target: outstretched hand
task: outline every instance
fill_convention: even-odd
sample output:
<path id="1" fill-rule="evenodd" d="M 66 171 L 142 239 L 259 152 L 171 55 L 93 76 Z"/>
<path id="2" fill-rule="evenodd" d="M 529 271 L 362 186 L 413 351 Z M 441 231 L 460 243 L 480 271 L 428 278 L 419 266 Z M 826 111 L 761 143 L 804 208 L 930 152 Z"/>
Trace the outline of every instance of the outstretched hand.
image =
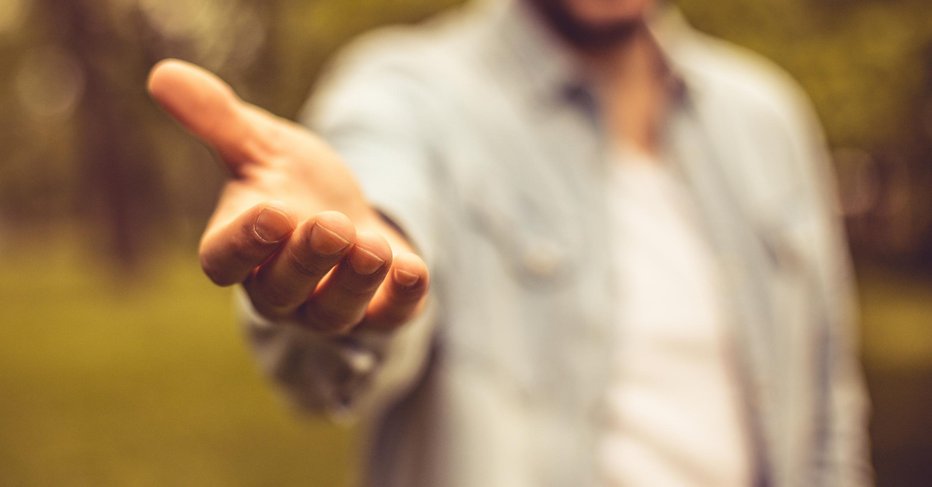
<path id="1" fill-rule="evenodd" d="M 205 273 L 219 286 L 242 283 L 257 311 L 273 320 L 288 319 L 325 333 L 344 333 L 361 326 L 391 330 L 415 317 L 428 290 L 428 273 L 425 263 L 413 252 L 407 240 L 370 207 L 353 175 L 326 143 L 307 130 L 240 100 L 228 85 L 209 72 L 180 60 L 165 60 L 153 67 L 147 86 L 152 97 L 182 125 L 217 151 L 230 175 L 200 242 L 200 260 Z"/>

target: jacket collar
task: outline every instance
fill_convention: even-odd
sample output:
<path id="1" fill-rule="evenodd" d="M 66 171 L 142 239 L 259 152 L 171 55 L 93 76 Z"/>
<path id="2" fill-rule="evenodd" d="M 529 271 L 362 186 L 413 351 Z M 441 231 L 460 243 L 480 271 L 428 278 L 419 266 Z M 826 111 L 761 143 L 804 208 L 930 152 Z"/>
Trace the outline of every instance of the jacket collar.
<path id="1" fill-rule="evenodd" d="M 479 7 L 486 10 L 492 18 L 492 27 L 500 33 L 518 69 L 534 93 L 542 98 L 564 97 L 581 89 L 589 91 L 590 85 L 578 60 L 569 47 L 546 25 L 546 21 L 524 0 L 478 0 Z M 675 7 L 663 5 L 649 14 L 648 29 L 658 45 L 671 74 L 677 98 L 685 97 L 691 88 L 681 53 L 696 34 Z"/>

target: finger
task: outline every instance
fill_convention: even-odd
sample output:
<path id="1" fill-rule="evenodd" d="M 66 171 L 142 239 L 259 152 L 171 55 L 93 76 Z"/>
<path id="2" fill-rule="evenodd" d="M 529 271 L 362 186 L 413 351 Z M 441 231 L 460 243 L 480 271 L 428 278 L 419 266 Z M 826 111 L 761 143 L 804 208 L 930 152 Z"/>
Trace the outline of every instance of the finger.
<path id="1" fill-rule="evenodd" d="M 392 261 L 391 249 L 383 237 L 373 232 L 358 232 L 356 243 L 343 260 L 324 281 L 299 312 L 304 320 L 312 328 L 325 333 L 344 333 L 362 321 L 369 302 L 387 273 Z"/>
<path id="2" fill-rule="evenodd" d="M 261 111 L 241 101 L 229 85 L 213 74 L 195 65 L 178 60 L 170 59 L 161 61 L 151 69 L 147 85 L 149 93 L 158 103 L 186 128 L 217 150 L 235 175 L 246 162 L 257 160 L 263 147 L 259 129 L 263 124 Z"/>
<path id="3" fill-rule="evenodd" d="M 293 219 L 281 205 L 276 203 L 266 203 L 252 207 L 227 223 L 208 230 L 202 239 L 199 253 L 203 270 L 212 281 L 223 286 L 243 282 L 256 267 L 265 261 L 276 252 L 295 227 Z"/>
<path id="4" fill-rule="evenodd" d="M 355 227 L 348 217 L 338 212 L 329 211 L 321 213 L 301 225 L 294 233 L 274 259 L 267 263 L 244 285 L 258 311 L 267 317 L 274 318 L 289 316 L 308 299 L 324 276 L 336 265 L 349 250 L 356 239 Z"/>
<path id="5" fill-rule="evenodd" d="M 391 271 L 372 300 L 365 319 L 364 326 L 373 329 L 393 329 L 411 320 L 419 310 L 428 291 L 429 285 L 429 273 L 426 265 L 421 258 L 410 252 L 395 254 Z"/>

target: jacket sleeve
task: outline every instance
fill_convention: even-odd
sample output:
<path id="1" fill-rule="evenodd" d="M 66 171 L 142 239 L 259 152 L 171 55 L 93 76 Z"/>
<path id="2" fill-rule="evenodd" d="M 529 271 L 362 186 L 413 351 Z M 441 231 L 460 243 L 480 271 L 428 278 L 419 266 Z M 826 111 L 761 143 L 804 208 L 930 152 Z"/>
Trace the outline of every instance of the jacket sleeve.
<path id="1" fill-rule="evenodd" d="M 268 321 L 254 311 L 245 293 L 240 290 L 237 294 L 237 304 L 243 324 L 260 368 L 279 386 L 290 403 L 302 411 L 321 413 L 336 421 L 350 421 L 374 414 L 391 403 L 413 385 L 427 359 L 433 328 L 433 308 L 431 304 L 413 321 L 390 333 L 375 331 L 357 331 L 345 336 L 335 337 L 321 335 L 293 323 Z"/>
<path id="2" fill-rule="evenodd" d="M 309 104 L 301 120 L 331 145 L 354 172 L 370 204 L 401 229 L 428 265 L 434 283 L 438 274 L 434 254 L 437 185 L 431 176 L 430 137 L 425 131 L 424 115 L 426 104 L 422 90 L 417 89 L 415 78 L 382 53 L 405 51 L 401 49 L 384 50 L 394 42 L 389 39 L 375 44 L 379 51 L 360 45 L 340 58 Z M 371 414 L 389 404 L 415 384 L 427 362 L 436 321 L 433 299 L 417 318 L 393 332 L 357 331 L 342 337 L 325 337 L 306 330 L 293 323 L 269 323 L 253 312 L 245 296 L 241 296 L 240 306 L 259 364 L 284 390 L 294 403 L 303 409 L 323 412 L 342 418 Z"/>

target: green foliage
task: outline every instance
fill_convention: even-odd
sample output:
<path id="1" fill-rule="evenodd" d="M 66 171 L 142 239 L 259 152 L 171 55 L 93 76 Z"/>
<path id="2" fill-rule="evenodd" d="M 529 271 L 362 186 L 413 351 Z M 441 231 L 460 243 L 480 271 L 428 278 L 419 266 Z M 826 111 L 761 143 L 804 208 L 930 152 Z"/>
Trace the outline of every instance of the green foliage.
<path id="1" fill-rule="evenodd" d="M 152 258 L 145 278 L 128 285 L 107 271 L 109 263 L 81 250 L 73 233 L 66 232 L 37 244 L 0 247 L 6 260 L 0 271 L 0 460 L 0 485 L 113 486 L 251 486 L 348 485 L 353 477 L 352 432 L 325 423 L 291 415 L 257 371 L 233 318 L 230 292 L 213 287 L 198 271 L 194 252 L 168 252 Z M 932 364 L 932 331 L 923 319 L 932 313 L 932 280 L 903 277 L 877 268 L 862 271 L 863 352 L 876 402 L 874 413 L 875 444 L 880 459 L 900 460 L 931 444 L 926 429 L 917 426 L 925 421 L 925 409 L 910 390 L 899 385 L 906 378 L 928 380 Z M 881 485 L 906 485 L 910 472 L 880 462 Z"/>
<path id="2" fill-rule="evenodd" d="M 832 2 L 809 0 L 769 0 L 708 2 L 704 0 L 680 0 L 679 3 L 693 22 L 702 29 L 748 47 L 774 60 L 797 78 L 813 100 L 833 145 L 873 150 L 898 141 L 910 120 L 913 102 L 929 89 L 926 73 L 930 68 L 922 52 L 932 46 L 932 11 L 922 1 L 848 2 Z"/>
<path id="3" fill-rule="evenodd" d="M 128 285 L 113 281 L 105 263 L 77 250 L 73 236 L 60 235 L 57 242 L 25 249 L 4 248 L 5 264 L 0 271 L 0 457 L 0 485 L 95 486 L 247 486 L 348 485 L 350 478 L 350 432 L 318 420 L 300 419 L 288 411 L 256 369 L 233 319 L 230 292 L 213 287 L 200 273 L 192 253 L 164 255 L 154 258 L 145 284 Z"/>
<path id="4" fill-rule="evenodd" d="M 6 0 L 0 8 L 0 98 L 0 144 L 7 149 L 0 154 L 0 218 L 28 228 L 77 219 L 95 227 L 100 247 L 132 264 L 160 234 L 193 244 L 224 176 L 209 160 L 210 156 L 162 115 L 142 93 L 146 70 L 159 58 L 175 55 L 215 69 L 247 99 L 286 117 L 296 116 L 323 65 L 347 40 L 380 24 L 416 22 L 460 0 Z M 932 51 L 932 14 L 922 0 L 890 0 L 882 2 L 847 0 L 679 0 L 678 4 L 699 28 L 756 50 L 786 68 L 812 96 L 833 145 L 873 152 L 910 143 L 928 117 L 918 106 L 931 98 L 929 56 Z"/>

